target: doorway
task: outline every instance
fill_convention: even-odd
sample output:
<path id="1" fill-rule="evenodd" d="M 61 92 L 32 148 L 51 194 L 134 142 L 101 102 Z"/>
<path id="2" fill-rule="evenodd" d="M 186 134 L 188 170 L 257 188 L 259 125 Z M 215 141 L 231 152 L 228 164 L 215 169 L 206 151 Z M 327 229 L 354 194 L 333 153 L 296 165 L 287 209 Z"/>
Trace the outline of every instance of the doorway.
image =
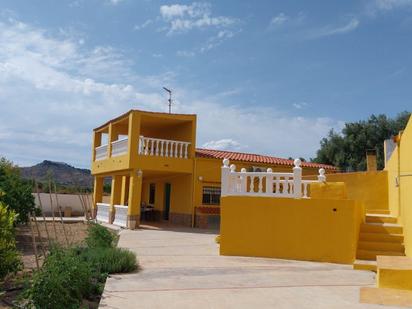
<path id="1" fill-rule="evenodd" d="M 163 219 L 165 220 L 169 220 L 170 206 L 171 187 L 171 184 L 169 183 L 165 183 L 165 193 L 164 206 Z"/>

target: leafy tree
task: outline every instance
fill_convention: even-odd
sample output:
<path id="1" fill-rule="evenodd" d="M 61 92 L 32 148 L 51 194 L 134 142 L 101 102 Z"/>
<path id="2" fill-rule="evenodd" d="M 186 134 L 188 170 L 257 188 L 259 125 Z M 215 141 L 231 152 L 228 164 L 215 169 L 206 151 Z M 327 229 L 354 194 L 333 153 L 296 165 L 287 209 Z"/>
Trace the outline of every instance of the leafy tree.
<path id="1" fill-rule="evenodd" d="M 20 256 L 17 250 L 16 245 L 15 237 L 14 222 L 16 218 L 16 215 L 14 211 L 8 209 L 4 204 L 0 202 L 0 268 L 0 280 L 4 278 L 7 274 L 18 271 L 21 267 L 21 263 Z M 0 191 L 0 196 L 4 194 Z"/>
<path id="2" fill-rule="evenodd" d="M 14 210 L 17 215 L 17 223 L 27 222 L 29 213 L 35 210 L 34 198 L 32 195 L 32 186 L 31 182 L 21 178 L 19 168 L 5 158 L 0 158 L 0 190 L 6 193 L 0 197 L 0 201 L 7 205 L 10 209 Z"/>
<path id="3" fill-rule="evenodd" d="M 372 115 L 365 121 L 352 122 L 346 123 L 341 133 L 331 130 L 326 138 L 323 138 L 320 143 L 321 146 L 317 153 L 317 157 L 311 160 L 315 162 L 335 165 L 344 171 L 361 171 L 366 170 L 366 150 L 376 150 L 377 156 L 377 161 L 378 169 L 383 169 L 384 165 L 384 153 L 383 144 L 384 140 L 389 138 L 405 128 L 411 114 L 405 111 L 399 114 L 394 118 L 390 118 L 385 115 Z"/>

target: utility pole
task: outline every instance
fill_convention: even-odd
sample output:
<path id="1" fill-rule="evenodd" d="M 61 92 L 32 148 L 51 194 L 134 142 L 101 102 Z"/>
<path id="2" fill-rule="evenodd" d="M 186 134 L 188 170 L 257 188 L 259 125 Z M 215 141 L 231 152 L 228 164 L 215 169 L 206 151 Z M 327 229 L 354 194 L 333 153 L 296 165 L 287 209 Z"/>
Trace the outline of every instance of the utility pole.
<path id="1" fill-rule="evenodd" d="M 168 103 L 169 109 L 169 113 L 171 113 L 172 101 L 172 91 L 169 89 L 165 87 L 162 88 L 167 92 L 168 92 L 169 96 Z"/>

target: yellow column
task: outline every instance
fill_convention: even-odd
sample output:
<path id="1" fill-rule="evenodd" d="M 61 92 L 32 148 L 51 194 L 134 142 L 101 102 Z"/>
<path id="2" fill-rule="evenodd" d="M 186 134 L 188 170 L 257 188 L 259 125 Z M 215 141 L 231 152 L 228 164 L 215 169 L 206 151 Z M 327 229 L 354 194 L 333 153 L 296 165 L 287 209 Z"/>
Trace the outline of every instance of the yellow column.
<path id="1" fill-rule="evenodd" d="M 110 204 L 110 214 L 109 219 L 110 223 L 112 223 L 114 219 L 115 213 L 115 209 L 114 205 L 116 205 L 120 204 L 121 198 L 121 196 L 122 176 L 113 176 L 112 179 L 111 195 Z"/>
<path id="2" fill-rule="evenodd" d="M 125 206 L 128 201 L 129 180 L 129 177 L 127 176 L 122 176 L 122 184 L 121 195 L 121 199 L 120 204 Z"/>
<path id="3" fill-rule="evenodd" d="M 92 204 L 93 208 L 92 212 L 93 218 L 95 218 L 97 213 L 97 207 L 96 203 L 100 203 L 102 202 L 103 194 L 103 184 L 104 178 L 95 176 L 94 179 L 93 199 L 93 203 Z"/>
<path id="4" fill-rule="evenodd" d="M 142 180 L 142 171 L 133 170 L 130 175 L 129 186 L 129 191 L 128 214 L 128 229 L 134 229 L 138 227 L 140 223 L 140 215 Z"/>

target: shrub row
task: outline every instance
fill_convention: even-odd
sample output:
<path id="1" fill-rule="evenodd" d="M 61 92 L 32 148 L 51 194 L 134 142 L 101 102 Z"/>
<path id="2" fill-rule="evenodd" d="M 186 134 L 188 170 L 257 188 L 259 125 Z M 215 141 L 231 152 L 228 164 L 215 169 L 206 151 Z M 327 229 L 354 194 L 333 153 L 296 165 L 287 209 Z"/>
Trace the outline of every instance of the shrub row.
<path id="1" fill-rule="evenodd" d="M 114 247 L 117 239 L 116 235 L 100 225 L 94 224 L 90 224 L 88 231 L 88 235 L 85 241 L 85 245 L 66 249 L 59 247 L 54 247 L 40 271 L 36 272 L 33 278 L 33 282 L 26 294 L 35 308 L 50 309 L 66 309 L 79 308 L 84 298 L 91 300 L 102 293 L 107 274 L 131 272 L 137 269 L 137 263 L 135 254 L 127 250 Z"/>

